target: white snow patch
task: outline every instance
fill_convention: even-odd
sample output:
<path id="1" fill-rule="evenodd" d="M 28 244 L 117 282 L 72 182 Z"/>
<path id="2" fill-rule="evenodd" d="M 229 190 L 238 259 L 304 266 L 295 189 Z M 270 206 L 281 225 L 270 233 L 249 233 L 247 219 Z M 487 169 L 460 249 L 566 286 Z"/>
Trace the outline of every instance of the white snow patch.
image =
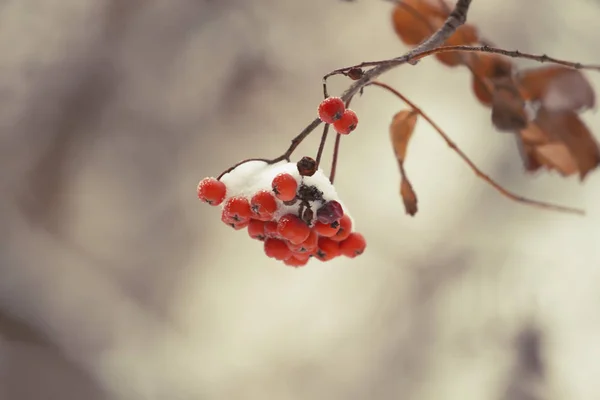
<path id="1" fill-rule="evenodd" d="M 316 212 L 324 202 L 334 200 L 339 202 L 345 214 L 349 216 L 352 221 L 354 231 L 354 222 L 349 213 L 347 208 L 341 200 L 335 188 L 324 173 L 322 169 L 318 169 L 312 177 L 303 177 L 299 173 L 295 162 L 282 161 L 274 164 L 269 164 L 264 161 L 249 161 L 240 165 L 231 171 L 223 175 L 220 180 L 227 186 L 227 198 L 238 196 L 246 197 L 249 201 L 252 196 L 261 190 L 272 191 L 272 181 L 279 173 L 287 173 L 293 176 L 300 187 L 301 182 L 309 186 L 316 186 L 323 194 L 324 201 L 311 201 L 309 203 L 315 215 L 312 221 L 316 220 Z M 282 216 L 288 214 L 299 215 L 300 202 L 290 205 L 285 205 L 281 200 L 277 199 L 278 209 L 272 220 L 277 220 Z M 220 205 L 223 209 L 226 200 Z"/>

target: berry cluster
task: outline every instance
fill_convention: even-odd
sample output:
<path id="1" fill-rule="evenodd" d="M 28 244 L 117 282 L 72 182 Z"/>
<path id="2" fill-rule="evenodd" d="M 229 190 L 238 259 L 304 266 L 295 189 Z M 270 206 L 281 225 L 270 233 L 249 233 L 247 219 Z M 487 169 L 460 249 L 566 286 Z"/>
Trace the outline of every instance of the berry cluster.
<path id="1" fill-rule="evenodd" d="M 220 179 L 206 178 L 198 183 L 197 192 L 199 199 L 213 206 L 222 206 L 222 221 L 236 230 L 247 229 L 249 237 L 263 242 L 265 255 L 283 262 L 288 266 L 299 267 L 306 265 L 310 258 L 315 258 L 321 261 L 329 261 L 341 255 L 353 258 L 365 251 L 366 243 L 362 234 L 353 231 L 353 221 L 342 205 L 333 186 L 325 176 L 321 170 L 317 170 L 315 160 L 305 156 L 297 163 L 284 162 L 273 164 L 263 161 L 250 161 L 243 163 L 225 174 Z"/>
<path id="2" fill-rule="evenodd" d="M 342 99 L 338 97 L 328 97 L 321 102 L 318 108 L 318 114 L 320 119 L 327 124 L 332 124 L 334 129 L 338 134 L 347 135 L 356 129 L 358 122 L 358 118 L 355 112 L 350 109 L 347 109 Z"/>

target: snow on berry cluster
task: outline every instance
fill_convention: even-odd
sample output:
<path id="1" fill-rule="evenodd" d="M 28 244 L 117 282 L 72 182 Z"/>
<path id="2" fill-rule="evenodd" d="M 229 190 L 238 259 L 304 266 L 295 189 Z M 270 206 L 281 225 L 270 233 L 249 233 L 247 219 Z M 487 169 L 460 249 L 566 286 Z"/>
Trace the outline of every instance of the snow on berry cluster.
<path id="1" fill-rule="evenodd" d="M 279 163 L 271 164 L 264 161 L 250 161 L 243 163 L 223 175 L 220 179 L 206 178 L 200 181 L 197 190 L 199 199 L 214 206 L 220 205 L 222 210 L 221 220 L 236 230 L 246 229 L 250 237 L 263 242 L 264 251 L 267 256 L 283 262 L 288 266 L 299 267 L 306 265 L 311 257 L 323 261 L 329 261 L 341 255 L 353 258 L 365 251 L 366 243 L 364 237 L 359 233 L 353 231 L 353 221 L 329 180 L 310 157 L 305 157 L 297 163 L 283 161 Z"/>

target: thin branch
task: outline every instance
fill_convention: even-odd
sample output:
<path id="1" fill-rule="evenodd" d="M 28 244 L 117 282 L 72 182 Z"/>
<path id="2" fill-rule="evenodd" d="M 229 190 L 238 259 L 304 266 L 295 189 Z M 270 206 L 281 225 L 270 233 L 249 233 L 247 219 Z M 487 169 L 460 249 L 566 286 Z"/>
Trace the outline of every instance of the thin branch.
<path id="1" fill-rule="evenodd" d="M 232 171 L 239 166 L 248 162 L 255 161 L 260 161 L 264 162 L 268 164 L 272 164 L 282 160 L 272 160 L 261 158 L 249 158 L 251 159 L 246 159 L 241 161 L 230 167 L 221 173 L 216 179 L 219 180 L 226 174 Z"/>
<path id="2" fill-rule="evenodd" d="M 384 73 L 398 66 L 409 62 L 413 60 L 420 54 L 440 46 L 456 31 L 456 29 L 466 22 L 467 14 L 472 0 L 458 0 L 454 9 L 440 29 L 438 29 L 435 33 L 422 43 L 404 55 L 379 64 L 373 68 L 365 72 L 363 76 L 348 88 L 341 96 L 342 100 L 347 101 L 360 91 L 360 89 L 376 79 Z M 324 77 L 324 79 L 334 74 L 329 74 Z"/>
<path id="3" fill-rule="evenodd" d="M 470 5 L 473 0 L 458 0 L 452 12 L 447 19 L 442 27 L 437 31 L 428 39 L 404 55 L 376 66 L 363 74 L 361 78 L 354 82 L 341 96 L 342 100 L 348 101 L 364 87 L 372 81 L 376 79 L 381 75 L 397 66 L 407 63 L 414 59 L 419 54 L 432 49 L 441 45 L 454 33 L 459 26 L 465 23 Z M 276 162 L 284 160 L 289 160 L 291 155 L 300 143 L 315 129 L 321 124 L 321 120 L 317 118 L 310 123 L 304 130 L 293 139 L 291 144 L 287 151 L 282 155 L 272 160 L 271 162 Z M 323 78 L 325 95 L 326 91 L 325 82 L 328 76 L 334 75 L 337 73 L 330 73 Z M 342 70 L 346 72 L 352 68 L 347 68 Z"/>
<path id="4" fill-rule="evenodd" d="M 570 68 L 576 69 L 600 71 L 600 65 L 596 64 L 585 64 L 577 62 L 572 62 L 548 56 L 546 54 L 538 55 L 522 52 L 518 50 L 510 51 L 485 45 L 483 46 L 472 46 L 461 45 L 457 46 L 444 46 L 422 52 L 416 56 L 416 59 L 420 59 L 434 54 L 446 52 L 478 52 L 498 54 L 513 58 L 527 59 L 543 63 L 550 63 L 564 66 Z"/>
<path id="5" fill-rule="evenodd" d="M 342 134 L 336 134 L 336 138 L 334 147 L 334 151 L 333 155 L 332 164 L 330 171 L 330 175 L 329 180 L 333 185 L 334 181 L 336 173 L 337 164 L 338 160 L 339 150 L 341 138 Z"/>
<path id="6" fill-rule="evenodd" d="M 329 129 L 330 125 L 329 124 L 325 124 L 323 132 L 319 146 L 316 158 L 317 169 L 319 167 L 322 156 L 322 155 L 328 134 Z"/>
<path id="7" fill-rule="evenodd" d="M 487 45 L 477 46 L 457 45 L 455 46 L 444 46 L 426 50 L 413 54 L 411 59 L 404 61 L 404 56 L 391 59 L 365 62 L 351 66 L 340 68 L 330 72 L 326 77 L 342 74 L 346 74 L 349 70 L 388 65 L 397 66 L 396 62 L 403 61 L 403 63 L 421 59 L 438 53 L 451 52 L 491 53 L 503 55 L 512 58 L 528 59 L 542 63 L 550 63 L 564 66 L 569 68 L 585 70 L 600 71 L 600 65 L 596 64 L 585 64 L 577 62 L 572 62 L 551 57 L 545 54 L 539 55 L 522 52 L 518 50 L 507 50 Z"/>
<path id="8" fill-rule="evenodd" d="M 442 138 L 452 150 L 456 152 L 459 156 L 470 168 L 478 177 L 482 179 L 504 196 L 512 200 L 525 204 L 541 208 L 570 213 L 583 215 L 586 213 L 582 210 L 573 208 L 539 201 L 526 198 L 516 194 L 506 189 L 478 168 L 474 163 L 431 118 L 407 98 L 399 92 L 390 86 L 381 82 L 375 81 L 368 84 L 382 88 L 393 94 L 399 98 L 414 110 L 430 124 Z"/>

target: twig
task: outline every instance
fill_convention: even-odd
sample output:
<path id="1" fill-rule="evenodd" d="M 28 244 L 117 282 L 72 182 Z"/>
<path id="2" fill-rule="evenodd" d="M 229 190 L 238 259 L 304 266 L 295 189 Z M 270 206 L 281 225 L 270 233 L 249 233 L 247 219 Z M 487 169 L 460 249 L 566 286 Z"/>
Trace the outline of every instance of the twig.
<path id="1" fill-rule="evenodd" d="M 464 52 L 491 53 L 503 55 L 512 58 L 528 59 L 542 63 L 551 63 L 575 69 L 600 71 L 600 65 L 596 64 L 585 64 L 577 62 L 572 62 L 551 57 L 545 54 L 539 55 L 522 52 L 518 50 L 511 51 L 487 45 L 479 46 L 455 45 L 457 46 L 444 46 L 426 50 L 413 54 L 409 60 L 405 60 L 405 56 L 391 59 L 365 62 L 351 66 L 340 68 L 330 72 L 325 77 L 329 77 L 334 75 L 345 74 L 350 70 L 387 65 L 395 66 L 430 56 L 435 54 L 447 52 Z"/>
<path id="2" fill-rule="evenodd" d="M 452 150 L 455 151 L 477 176 L 482 179 L 504 196 L 515 201 L 536 207 L 558 211 L 583 215 L 586 213 L 582 210 L 573 208 L 539 201 L 523 197 L 512 192 L 506 189 L 478 168 L 470 159 L 452 140 L 433 120 L 418 107 L 402 94 L 390 86 L 381 82 L 375 81 L 368 84 L 382 88 L 393 94 L 399 98 L 414 110 L 430 124 L 443 139 Z"/>
<path id="3" fill-rule="evenodd" d="M 466 21 L 468 10 L 472 0 L 458 0 L 452 12 L 447 19 L 442 27 L 434 33 L 431 37 L 403 56 L 377 64 L 371 69 L 367 71 L 344 92 L 341 97 L 343 101 L 348 101 L 364 87 L 384 73 L 399 65 L 407 63 L 415 58 L 419 54 L 432 49 L 441 45 L 456 31 L 456 29 Z M 282 155 L 272 160 L 272 162 L 276 162 L 284 160 L 288 160 L 293 152 L 302 141 L 315 129 L 323 122 L 318 118 L 313 121 L 299 134 L 293 139 L 291 144 L 287 151 Z M 325 82 L 328 76 L 342 73 L 337 70 L 323 77 L 324 85 L 324 92 L 326 95 L 326 89 Z M 341 71 L 347 71 L 352 68 L 346 68 Z"/>
<path id="4" fill-rule="evenodd" d="M 600 71 L 600 65 L 596 64 L 585 64 L 577 62 L 572 62 L 551 57 L 545 54 L 539 55 L 525 53 L 518 50 L 510 51 L 485 45 L 483 46 L 473 46 L 460 45 L 456 46 L 444 46 L 422 52 L 415 57 L 417 60 L 434 54 L 446 52 L 478 52 L 498 54 L 513 58 L 518 58 L 527 59 L 543 63 L 551 63 L 564 66 L 569 68 L 578 69 Z"/>
<path id="5" fill-rule="evenodd" d="M 282 160 L 272 160 L 261 158 L 249 158 L 251 159 L 246 159 L 239 162 L 222 172 L 216 179 L 219 180 L 226 174 L 232 171 L 239 166 L 248 162 L 255 161 L 260 161 L 264 162 L 268 164 L 272 164 Z"/>
<path id="6" fill-rule="evenodd" d="M 322 155 L 328 134 L 330 124 L 325 124 L 323 132 L 319 146 L 316 158 L 317 169 L 319 167 L 322 156 Z"/>
<path id="7" fill-rule="evenodd" d="M 332 161 L 332 165 L 330 171 L 330 175 L 329 179 L 332 184 L 334 183 L 338 159 L 339 149 L 342 134 L 336 134 L 336 136 Z"/>

